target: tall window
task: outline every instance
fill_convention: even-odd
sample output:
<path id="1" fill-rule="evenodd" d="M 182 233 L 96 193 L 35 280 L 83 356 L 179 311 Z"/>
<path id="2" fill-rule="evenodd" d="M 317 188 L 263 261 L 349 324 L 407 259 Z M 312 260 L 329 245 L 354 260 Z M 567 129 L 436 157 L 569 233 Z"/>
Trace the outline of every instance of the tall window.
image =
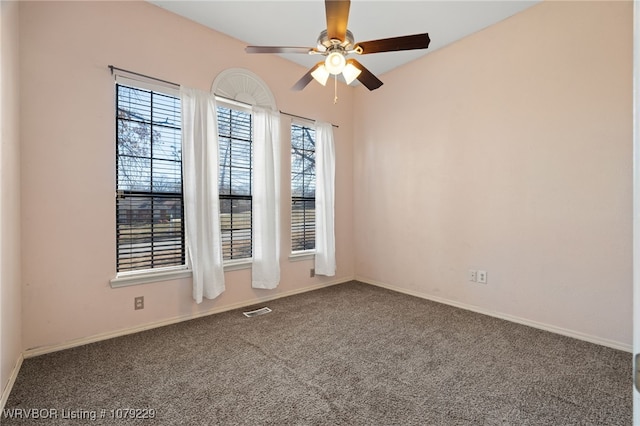
<path id="1" fill-rule="evenodd" d="M 316 185 L 315 168 L 315 130 L 310 128 L 293 124 L 291 128 L 291 223 L 292 252 L 315 249 L 315 189 Z"/>
<path id="2" fill-rule="evenodd" d="M 220 214 L 222 240 L 223 260 L 251 259 L 252 255 L 252 120 L 250 112 L 219 106 L 217 110 L 219 137 L 219 155 L 220 159 L 219 180 Z"/>
<path id="3" fill-rule="evenodd" d="M 185 245 L 184 238 L 181 149 L 181 107 L 179 98 L 163 93 L 117 84 L 116 93 L 117 152 L 116 157 L 117 188 L 116 211 L 117 249 L 117 272 L 142 270 L 185 265 Z"/>

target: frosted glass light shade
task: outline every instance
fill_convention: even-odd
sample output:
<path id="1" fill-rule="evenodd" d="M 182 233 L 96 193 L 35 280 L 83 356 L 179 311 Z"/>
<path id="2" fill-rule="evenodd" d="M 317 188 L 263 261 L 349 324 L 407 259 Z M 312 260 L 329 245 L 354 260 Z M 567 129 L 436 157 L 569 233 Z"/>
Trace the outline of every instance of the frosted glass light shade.
<path id="1" fill-rule="evenodd" d="M 324 86 L 325 86 L 328 79 L 330 75 L 330 73 L 326 70 L 324 65 L 322 65 L 318 67 L 311 73 L 311 75 L 316 81 Z"/>
<path id="2" fill-rule="evenodd" d="M 360 75 L 362 71 L 354 66 L 354 65 L 350 63 L 345 66 L 345 67 L 343 71 L 343 77 L 345 78 L 346 84 L 350 84 Z"/>
<path id="3" fill-rule="evenodd" d="M 327 57 L 325 61 L 325 67 L 327 71 L 331 74 L 336 75 L 340 73 L 344 70 L 346 64 L 346 60 L 344 56 L 341 52 L 331 52 Z"/>

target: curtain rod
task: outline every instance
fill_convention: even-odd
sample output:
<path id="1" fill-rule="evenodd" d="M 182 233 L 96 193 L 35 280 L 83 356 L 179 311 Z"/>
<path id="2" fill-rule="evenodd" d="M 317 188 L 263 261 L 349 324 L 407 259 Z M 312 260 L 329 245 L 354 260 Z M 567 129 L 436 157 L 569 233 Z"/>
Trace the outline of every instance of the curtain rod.
<path id="1" fill-rule="evenodd" d="M 110 70 L 113 76 L 114 70 L 121 71 L 134 75 L 145 78 L 161 82 L 170 85 L 174 86 L 179 89 L 180 85 L 176 83 L 161 79 L 132 71 L 116 67 L 112 65 L 107 66 Z"/>
<path id="2" fill-rule="evenodd" d="M 180 89 L 180 84 L 161 79 L 147 75 L 132 71 L 116 67 L 112 65 L 107 65 L 111 73 L 113 76 L 114 70 L 120 71 L 141 77 L 161 82 L 175 87 Z M 233 99 L 228 98 L 215 94 L 214 95 L 218 98 L 235 103 L 241 104 L 249 107 L 253 106 L 253 105 Z M 286 112 L 279 110 L 280 113 L 288 116 L 297 118 L 309 121 L 316 121 L 316 120 L 309 118 Z M 334 128 L 339 128 L 339 126 L 335 124 L 331 124 Z"/>
<path id="3" fill-rule="evenodd" d="M 315 122 L 316 120 L 310 118 L 297 115 L 282 111 L 283 110 L 279 110 L 280 113 L 286 115 L 297 118 L 309 121 Z M 336 128 L 339 128 L 339 126 L 335 124 L 331 123 L 332 126 Z"/>

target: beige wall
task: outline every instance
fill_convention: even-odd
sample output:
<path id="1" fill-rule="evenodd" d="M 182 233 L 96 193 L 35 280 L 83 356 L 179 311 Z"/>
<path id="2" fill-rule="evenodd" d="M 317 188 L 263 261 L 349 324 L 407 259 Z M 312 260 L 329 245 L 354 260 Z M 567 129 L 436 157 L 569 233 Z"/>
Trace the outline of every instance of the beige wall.
<path id="1" fill-rule="evenodd" d="M 288 89 L 306 70 L 272 55 L 245 55 L 241 43 L 143 2 L 23 2 L 20 7 L 21 110 L 23 350 L 53 345 L 242 304 L 257 298 L 312 288 L 323 282 L 346 280 L 356 275 L 365 280 L 497 314 L 541 324 L 623 347 L 631 344 L 631 2 L 545 2 L 492 27 L 383 76 L 385 85 L 378 91 L 342 90 L 340 102 L 334 107 L 330 90 L 311 83 L 301 94 Z M 190 279 L 113 289 L 107 283 L 115 275 L 114 192 L 114 96 L 109 64 L 206 90 L 220 70 L 240 66 L 255 72 L 269 85 L 281 110 L 336 123 L 337 171 L 336 211 L 338 276 L 331 280 L 307 277 L 312 261 L 287 261 L 288 209 L 283 205 L 282 285 L 275 292 L 250 289 L 250 270 L 227 272 L 227 290 L 220 298 L 196 306 L 191 299 Z M 490 282 L 484 286 L 467 282 L 467 269 L 487 269 Z M 133 311 L 133 297 L 145 295 L 145 310 Z M 6 317 L 3 273 L 2 317 Z"/>
<path id="2" fill-rule="evenodd" d="M 351 117 L 353 94 L 345 89 L 338 104 L 333 106 L 331 90 L 312 83 L 303 93 L 288 90 L 307 70 L 272 55 L 246 55 L 242 43 L 143 2 L 26 2 L 21 5 L 20 24 L 22 68 L 22 162 L 24 349 L 63 344 L 72 340 L 122 330 L 244 303 L 255 299 L 315 287 L 322 283 L 349 279 L 353 276 L 352 213 L 352 176 Z M 250 269 L 226 273 L 226 292 L 217 299 L 197 305 L 192 300 L 190 279 L 111 289 L 108 281 L 115 276 L 115 187 L 114 84 L 107 68 L 109 64 L 208 91 L 217 74 L 227 68 L 242 67 L 255 72 L 269 85 L 281 110 L 338 124 L 340 128 L 335 131 L 338 187 L 336 193 L 337 276 L 332 278 L 308 278 L 312 261 L 289 262 L 288 204 L 283 203 L 282 278 L 279 289 L 271 291 L 251 289 Z M 133 311 L 133 298 L 145 296 L 145 310 Z M 284 145 L 283 156 L 288 165 L 289 148 Z M 290 193 L 287 185 L 282 195 Z"/>
<path id="3" fill-rule="evenodd" d="M 19 105 L 19 67 L 18 3 L 3 1 L 0 4 L 0 103 L 0 271 L 0 396 L 8 397 L 6 393 L 2 395 L 10 379 L 22 352 L 21 327 L 21 289 L 20 266 L 20 192 Z"/>
<path id="4" fill-rule="evenodd" d="M 365 280 L 543 326 L 630 349 L 632 320 L 632 2 L 546 2 L 384 76 L 385 86 L 373 93 L 357 90 L 355 105 L 354 171 L 356 275 Z M 488 285 L 468 282 L 468 269 L 488 270 Z"/>

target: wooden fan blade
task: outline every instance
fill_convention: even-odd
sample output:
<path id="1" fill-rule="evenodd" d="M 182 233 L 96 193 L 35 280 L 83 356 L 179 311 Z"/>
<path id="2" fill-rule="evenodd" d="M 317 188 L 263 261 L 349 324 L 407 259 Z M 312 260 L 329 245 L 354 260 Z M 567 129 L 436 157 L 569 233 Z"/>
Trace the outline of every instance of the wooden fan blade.
<path id="1" fill-rule="evenodd" d="M 351 64 L 361 71 L 357 78 L 364 86 L 371 91 L 376 89 L 383 85 L 383 82 L 379 79 L 365 67 L 355 59 L 348 59 L 346 64 Z"/>
<path id="2" fill-rule="evenodd" d="M 356 50 L 359 46 L 362 50 L 361 54 L 365 54 L 385 52 L 411 50 L 428 48 L 430 41 L 430 39 L 427 33 L 419 34 L 383 39 L 356 43 Z"/>
<path id="3" fill-rule="evenodd" d="M 247 46 L 245 49 L 246 53 L 269 53 L 273 54 L 286 53 L 293 53 L 308 54 L 316 49 L 313 48 L 305 47 L 295 47 L 273 46 Z"/>
<path id="4" fill-rule="evenodd" d="M 337 39 L 341 41 L 345 41 L 349 14 L 350 4 L 350 0 L 325 0 L 325 5 L 327 28 L 327 35 L 329 39 Z"/>
<path id="5" fill-rule="evenodd" d="M 292 88 L 292 90 L 299 91 L 303 90 L 313 79 L 312 72 L 313 72 L 319 67 L 325 64 L 323 63 L 325 62 L 319 62 L 308 71 Z"/>

